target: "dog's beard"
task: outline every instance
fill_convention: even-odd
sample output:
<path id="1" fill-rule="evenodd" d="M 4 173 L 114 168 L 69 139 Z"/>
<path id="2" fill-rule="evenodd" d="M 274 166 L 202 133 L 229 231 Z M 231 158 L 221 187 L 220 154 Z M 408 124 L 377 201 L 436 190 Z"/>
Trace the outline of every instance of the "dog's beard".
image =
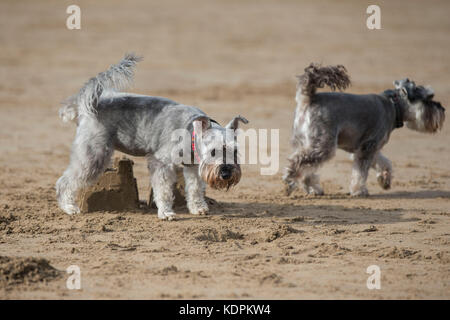
<path id="1" fill-rule="evenodd" d="M 221 178 L 220 174 L 220 170 L 221 164 L 208 164 L 204 162 L 200 164 L 200 175 L 203 180 L 211 187 L 218 190 L 223 189 L 227 190 L 231 187 L 237 184 L 240 180 L 241 176 L 241 172 L 240 165 L 234 164 L 231 172 L 231 176 L 229 179 L 225 179 Z"/>
<path id="2" fill-rule="evenodd" d="M 425 107 L 424 112 L 424 122 L 426 131 L 432 133 L 436 132 L 442 129 L 445 118 L 445 110 L 439 102 L 429 101 L 424 103 Z"/>
<path id="3" fill-rule="evenodd" d="M 423 101 L 422 104 L 421 109 L 419 114 L 416 114 L 416 119 L 411 121 L 406 121 L 406 126 L 410 129 L 418 131 L 430 133 L 434 133 L 442 129 L 445 118 L 445 110 L 439 102 L 428 100 L 430 101 Z"/>

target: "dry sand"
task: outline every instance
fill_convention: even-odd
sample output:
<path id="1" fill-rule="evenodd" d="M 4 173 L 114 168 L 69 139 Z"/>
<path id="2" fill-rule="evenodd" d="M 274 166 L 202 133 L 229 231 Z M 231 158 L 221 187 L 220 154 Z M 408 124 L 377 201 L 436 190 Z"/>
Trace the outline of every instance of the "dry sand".
<path id="1" fill-rule="evenodd" d="M 419 83 L 434 85 L 437 99 L 449 106 L 450 42 L 450 3 L 446 1 L 379 1 L 382 11 L 382 30 L 369 31 L 365 25 L 367 3 L 359 1 L 117 1 L 77 1 L 82 9 L 82 30 L 70 31 L 65 28 L 66 10 L 71 1 L 19 1 L 5 0 L 0 3 L 0 231 L 0 299 L 77 298 L 200 298 L 337 299 L 450 298 L 450 152 L 448 123 L 438 135 L 425 135 L 403 129 L 394 132 L 384 152 L 394 163 L 395 175 L 392 191 L 381 191 L 372 172 L 369 179 L 370 198 L 351 198 L 347 195 L 351 164 L 343 151 L 321 170 L 326 197 L 306 197 L 299 191 L 289 198 L 282 194 L 281 174 L 260 177 L 258 165 L 244 165 L 242 182 L 227 194 L 207 189 L 207 195 L 219 201 L 208 217 L 189 216 L 186 209 L 179 210 L 178 220 L 171 222 L 158 221 L 155 210 L 116 213 L 100 212 L 69 216 L 59 210 L 55 200 L 54 184 L 67 165 L 75 126 L 62 124 L 57 115 L 59 101 L 76 92 L 87 79 L 116 61 L 127 51 L 135 51 L 146 56 L 137 71 L 134 93 L 166 96 L 183 103 L 199 106 L 222 124 L 238 113 L 247 117 L 254 128 L 280 128 L 280 167 L 285 165 L 290 148 L 288 143 L 294 107 L 295 76 L 311 61 L 346 65 L 354 82 L 349 91 L 358 93 L 379 92 L 390 87 L 393 80 L 407 76 Z M 145 160 L 133 158 L 141 200 L 147 200 L 149 189 Z M 77 264 L 82 271 L 81 290 L 66 290 L 66 267 Z M 375 264 L 381 267 L 381 290 L 368 290 L 366 268 Z M 18 279 L 13 281 L 7 277 L 12 274 Z"/>

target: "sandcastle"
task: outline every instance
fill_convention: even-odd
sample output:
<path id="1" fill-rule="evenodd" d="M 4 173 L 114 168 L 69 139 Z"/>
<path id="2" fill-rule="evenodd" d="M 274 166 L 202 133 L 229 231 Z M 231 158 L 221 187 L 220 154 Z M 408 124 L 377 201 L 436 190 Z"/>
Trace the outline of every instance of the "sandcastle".
<path id="1" fill-rule="evenodd" d="M 113 168 L 108 168 L 95 184 L 81 191 L 79 197 L 79 205 L 82 212 L 105 211 L 119 211 L 130 210 L 139 208 L 139 200 L 136 180 L 133 174 L 133 161 L 126 158 L 114 158 Z"/>

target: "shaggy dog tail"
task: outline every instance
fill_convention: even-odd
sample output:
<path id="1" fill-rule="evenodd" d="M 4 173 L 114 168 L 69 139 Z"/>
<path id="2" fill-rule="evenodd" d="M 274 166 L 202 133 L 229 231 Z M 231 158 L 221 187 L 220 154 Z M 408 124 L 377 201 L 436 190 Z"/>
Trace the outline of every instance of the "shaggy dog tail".
<path id="1" fill-rule="evenodd" d="M 323 88 L 325 85 L 329 87 L 334 91 L 337 89 L 340 90 L 344 90 L 349 86 L 351 82 L 346 69 L 343 65 L 330 66 L 322 67 L 320 64 L 312 63 L 304 70 L 304 74 L 297 76 L 298 80 L 297 93 L 297 101 L 301 96 L 303 104 L 308 105 L 317 88 Z"/>
<path id="2" fill-rule="evenodd" d="M 129 86 L 133 80 L 134 74 L 134 69 L 137 63 L 142 60 L 142 57 L 136 56 L 133 52 L 125 55 L 123 59 L 117 64 L 113 65 L 107 70 L 90 79 L 80 90 L 78 93 L 65 100 L 62 107 L 59 111 L 60 116 L 64 122 L 75 121 L 80 116 L 95 116 L 97 111 L 97 105 L 103 92 L 114 90 L 122 90 Z"/>

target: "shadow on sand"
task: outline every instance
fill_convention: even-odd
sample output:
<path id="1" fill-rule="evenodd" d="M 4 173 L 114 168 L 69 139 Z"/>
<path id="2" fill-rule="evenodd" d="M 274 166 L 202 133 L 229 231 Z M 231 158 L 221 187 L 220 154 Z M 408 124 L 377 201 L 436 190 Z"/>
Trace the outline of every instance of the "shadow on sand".
<path id="1" fill-rule="evenodd" d="M 288 222 L 295 223 L 328 224 L 340 225 L 357 224 L 387 224 L 412 221 L 417 221 L 417 218 L 405 218 L 403 210 L 399 209 L 372 209 L 365 207 L 347 207 L 339 205 L 301 205 L 285 204 L 263 203 L 256 202 L 250 203 L 227 203 L 221 202 L 216 206 L 211 208 L 211 215 L 221 215 L 228 218 L 282 218 Z"/>

